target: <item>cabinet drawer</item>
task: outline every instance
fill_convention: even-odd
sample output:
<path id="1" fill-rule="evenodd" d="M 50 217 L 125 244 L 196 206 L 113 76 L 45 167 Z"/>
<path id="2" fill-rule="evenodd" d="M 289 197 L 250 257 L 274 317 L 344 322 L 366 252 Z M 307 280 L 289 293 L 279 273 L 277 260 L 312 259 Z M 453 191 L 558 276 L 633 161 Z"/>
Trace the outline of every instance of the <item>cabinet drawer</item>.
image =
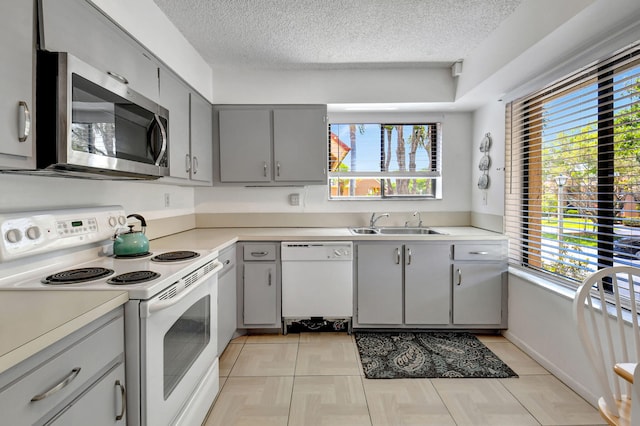
<path id="1" fill-rule="evenodd" d="M 259 261 L 271 261 L 276 259 L 276 252 L 277 248 L 276 244 L 270 243 L 265 244 L 244 244 L 243 258 L 246 262 L 248 260 Z"/>
<path id="2" fill-rule="evenodd" d="M 12 424 L 32 424 L 44 417 L 56 414 L 51 411 L 64 401 L 76 396 L 87 384 L 89 380 L 102 374 L 118 362 L 122 362 L 124 347 L 123 330 L 124 332 L 123 316 L 116 319 L 74 343 L 68 348 L 56 354 L 36 368 L 29 371 L 18 380 L 0 390 L 0 412 L 5 413 L 5 420 Z M 46 396 L 47 390 L 51 392 Z M 51 390 L 57 387 L 57 391 Z"/>
<path id="3" fill-rule="evenodd" d="M 466 260 L 489 261 L 504 260 L 506 255 L 505 249 L 503 244 L 499 243 L 492 244 L 488 243 L 464 243 L 462 244 L 454 244 L 454 260 Z"/>

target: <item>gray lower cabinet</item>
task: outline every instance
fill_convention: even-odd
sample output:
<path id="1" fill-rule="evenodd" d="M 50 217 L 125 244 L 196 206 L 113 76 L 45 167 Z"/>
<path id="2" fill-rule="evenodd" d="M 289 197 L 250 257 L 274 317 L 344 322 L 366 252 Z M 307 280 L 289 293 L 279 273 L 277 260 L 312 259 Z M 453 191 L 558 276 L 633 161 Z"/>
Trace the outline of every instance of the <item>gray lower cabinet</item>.
<path id="1" fill-rule="evenodd" d="M 507 294 L 506 275 L 507 267 L 505 242 L 469 242 L 467 243 L 456 243 L 453 250 L 454 260 L 452 267 L 453 309 L 453 324 L 459 326 L 485 326 L 493 328 L 507 328 Z"/>
<path id="2" fill-rule="evenodd" d="M 13 425 L 49 424 L 64 425 L 126 425 L 124 347 L 124 324 L 123 309 L 119 308 L 57 342 L 14 367 L 0 374 L 0 411 L 2 415 L 2 424 Z"/>
<path id="3" fill-rule="evenodd" d="M 400 243 L 373 243 L 358 243 L 356 251 L 357 261 L 357 301 L 355 326 L 394 326 L 448 325 L 450 321 L 450 304 L 451 294 L 449 264 L 450 244 L 441 242 L 404 244 Z"/>
<path id="4" fill-rule="evenodd" d="M 34 2 L 21 0 L 4 0 L 0 17 L 0 54 L 3 59 L 0 103 L 0 168 L 16 169 L 23 168 L 33 168 L 35 164 L 35 158 L 33 154 L 33 133 L 34 123 L 29 122 L 34 112 L 33 97 L 33 61 L 34 43 L 33 39 L 34 15 Z"/>
<path id="5" fill-rule="evenodd" d="M 220 252 L 218 259 L 223 265 L 223 268 L 218 275 L 218 355 L 221 355 L 232 338 L 237 328 L 237 308 L 236 261 L 236 248 L 234 244 Z"/>
<path id="6" fill-rule="evenodd" d="M 241 265 L 239 272 L 239 280 L 241 284 L 238 288 L 238 328 L 281 328 L 281 295 L 279 247 L 278 243 L 268 243 L 239 243 L 238 248 L 238 258 Z"/>

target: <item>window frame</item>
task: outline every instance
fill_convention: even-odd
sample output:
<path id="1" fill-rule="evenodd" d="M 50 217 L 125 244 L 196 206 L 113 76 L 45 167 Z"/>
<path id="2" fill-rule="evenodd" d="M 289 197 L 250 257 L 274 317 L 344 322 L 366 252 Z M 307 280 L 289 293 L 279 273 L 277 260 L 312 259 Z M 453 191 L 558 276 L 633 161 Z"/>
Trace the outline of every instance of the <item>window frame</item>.
<path id="1" fill-rule="evenodd" d="M 442 121 L 426 120 L 419 122 L 415 120 L 404 122 L 395 120 L 380 122 L 376 121 L 360 120 L 356 123 L 343 121 L 328 123 L 328 137 L 329 151 L 327 181 L 328 185 L 328 201 L 371 201 L 394 200 L 406 201 L 417 200 L 433 200 L 442 199 Z M 351 125 L 359 126 L 364 125 L 375 125 L 380 127 L 380 171 L 332 171 L 331 166 L 332 158 L 331 154 L 332 126 L 348 126 Z M 389 126 L 425 126 L 436 130 L 429 133 L 431 154 L 429 171 L 386 171 L 384 162 L 386 149 L 385 129 Z M 379 180 L 380 190 L 378 195 L 334 195 L 331 191 L 341 184 L 333 185 L 332 180 L 342 180 L 353 181 L 357 179 L 374 179 Z M 384 189 L 389 185 L 388 181 L 397 179 L 426 179 L 431 181 L 429 194 L 409 194 L 405 195 L 389 193 Z"/>
<path id="2" fill-rule="evenodd" d="M 506 136 L 505 225 L 510 241 L 509 259 L 510 265 L 528 270 L 571 288 L 576 288 L 582 281 L 564 272 L 552 271 L 544 268 L 545 252 L 543 230 L 544 182 L 542 176 L 551 170 L 544 165 L 543 109 L 550 100 L 579 93 L 581 88 L 594 85 L 596 104 L 595 127 L 593 131 L 597 136 L 595 159 L 596 163 L 596 205 L 594 209 L 596 242 L 595 253 L 586 255 L 588 273 L 618 263 L 624 263 L 615 257 L 614 242 L 618 235 L 615 231 L 616 222 L 624 220 L 617 216 L 616 201 L 616 165 L 621 166 L 615 159 L 616 148 L 617 112 L 625 109 L 615 107 L 616 77 L 631 69 L 640 70 L 640 44 L 636 43 L 604 60 L 584 68 L 539 91 L 508 103 L 505 110 Z M 568 264 L 574 254 L 563 252 L 561 233 L 560 208 L 565 209 L 567 205 L 558 206 L 558 223 L 554 228 L 558 236 L 557 259 L 558 264 Z M 640 83 L 640 71 L 627 81 L 636 86 Z M 637 98 L 629 105 L 630 110 L 640 103 L 640 92 L 632 94 Z M 633 125 L 639 126 L 640 121 L 636 120 Z M 582 117 L 589 118 L 586 112 Z M 634 140 L 640 145 L 640 139 Z"/>

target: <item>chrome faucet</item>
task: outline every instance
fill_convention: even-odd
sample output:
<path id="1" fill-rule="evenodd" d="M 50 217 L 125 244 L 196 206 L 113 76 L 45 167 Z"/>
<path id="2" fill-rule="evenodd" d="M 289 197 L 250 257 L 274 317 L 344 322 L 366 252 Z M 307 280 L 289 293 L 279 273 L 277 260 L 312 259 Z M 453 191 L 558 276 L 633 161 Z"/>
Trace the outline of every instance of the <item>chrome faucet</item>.
<path id="1" fill-rule="evenodd" d="M 372 213 L 370 220 L 370 228 L 374 228 L 377 221 L 383 217 L 388 217 L 390 216 L 389 213 L 383 213 L 379 215 L 376 218 L 376 212 Z"/>
<path id="2" fill-rule="evenodd" d="M 422 227 L 423 222 L 422 221 L 420 212 L 416 211 L 414 212 L 413 212 L 412 216 L 415 217 L 417 216 L 418 218 L 418 227 Z M 405 223 L 405 227 L 408 227 L 409 223 L 409 221 L 406 221 Z"/>

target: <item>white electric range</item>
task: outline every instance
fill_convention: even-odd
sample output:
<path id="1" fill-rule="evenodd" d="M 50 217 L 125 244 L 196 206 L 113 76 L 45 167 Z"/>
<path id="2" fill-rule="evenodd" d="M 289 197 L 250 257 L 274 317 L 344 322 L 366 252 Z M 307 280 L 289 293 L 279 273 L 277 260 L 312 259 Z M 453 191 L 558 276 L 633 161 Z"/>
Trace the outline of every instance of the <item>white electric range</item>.
<path id="1" fill-rule="evenodd" d="M 125 306 L 125 340 L 127 383 L 127 425 L 200 424 L 218 392 L 217 325 L 217 273 L 222 267 L 215 251 L 181 249 L 144 254 L 140 256 L 120 258 L 113 256 L 111 239 L 119 230 L 126 230 L 126 217 L 121 205 L 74 209 L 28 212 L 0 213 L 0 230 L 2 237 L 0 248 L 0 289 L 53 291 L 74 290 L 127 290 L 130 299 Z"/>

